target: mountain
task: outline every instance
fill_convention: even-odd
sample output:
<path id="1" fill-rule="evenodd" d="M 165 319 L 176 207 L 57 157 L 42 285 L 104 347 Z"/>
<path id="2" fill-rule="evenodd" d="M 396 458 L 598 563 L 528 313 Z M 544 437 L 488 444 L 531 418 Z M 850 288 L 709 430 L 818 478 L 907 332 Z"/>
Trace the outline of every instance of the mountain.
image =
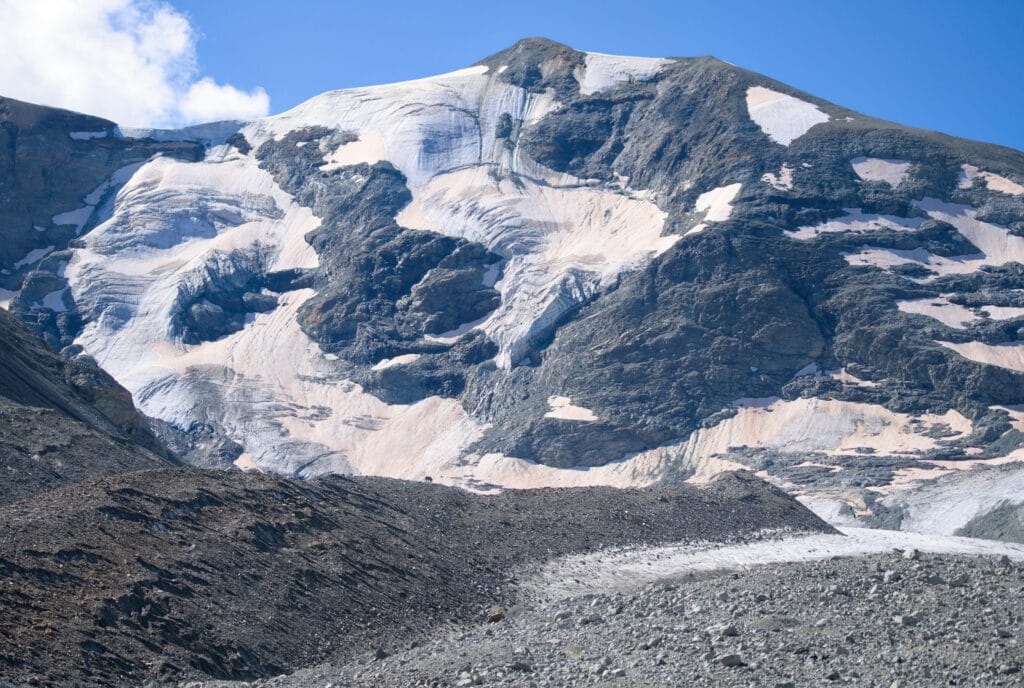
<path id="1" fill-rule="evenodd" d="M 276 117 L 173 131 L 125 132 L 104 121 L 4 100 L 0 168 L 5 171 L 3 284 L 10 310 L 68 356 L 90 356 L 132 394 L 164 442 L 191 464 L 251 468 L 296 477 L 346 473 L 425 479 L 473 488 L 590 485 L 635 486 L 706 479 L 723 470 L 745 466 L 792 491 L 831 520 L 1022 539 L 1024 529 L 1024 153 L 872 119 L 713 58 L 627 58 L 580 52 L 543 39 L 528 39 L 465 70 L 420 81 L 326 93 Z"/>

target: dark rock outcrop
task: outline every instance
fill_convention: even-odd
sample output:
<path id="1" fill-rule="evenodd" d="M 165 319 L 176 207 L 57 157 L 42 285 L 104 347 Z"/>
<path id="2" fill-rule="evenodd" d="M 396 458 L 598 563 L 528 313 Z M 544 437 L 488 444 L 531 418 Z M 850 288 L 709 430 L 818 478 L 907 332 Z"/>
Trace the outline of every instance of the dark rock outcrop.
<path id="1" fill-rule="evenodd" d="M 0 482 L 0 505 L 51 489 L 104 474 L 172 465 L 171 456 L 150 430 L 145 418 L 135 409 L 130 394 L 88 358 L 64 359 L 5 312 L 0 311 L 0 469 L 4 478 Z"/>

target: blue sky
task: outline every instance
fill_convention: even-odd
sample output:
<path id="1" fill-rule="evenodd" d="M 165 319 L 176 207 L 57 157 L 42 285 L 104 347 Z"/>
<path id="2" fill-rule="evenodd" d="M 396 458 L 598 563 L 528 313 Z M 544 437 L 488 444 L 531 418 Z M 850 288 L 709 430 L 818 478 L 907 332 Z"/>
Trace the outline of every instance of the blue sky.
<path id="1" fill-rule="evenodd" d="M 870 115 L 1024 149 L 1024 3 L 1016 0 L 929 1 L 831 0 L 765 2 L 725 0 L 678 1 L 650 0 L 567 2 L 551 0 L 372 2 L 237 0 L 176 0 L 202 34 L 197 54 L 205 71 L 244 89 L 262 85 L 270 95 L 272 112 L 280 111 L 324 90 L 413 78 L 464 67 L 526 36 L 545 36 L 577 48 L 601 52 L 653 56 L 688 56 L 710 54 Z"/>
<path id="2" fill-rule="evenodd" d="M 776 0 L 772 2 L 728 0 L 589 0 L 420 1 L 282 0 L 0 0 L 0 95 L 97 114 L 128 126 L 165 126 L 281 112 L 325 90 L 417 78 L 465 67 L 527 36 L 545 36 L 583 50 L 645 56 L 713 55 L 871 116 L 1024 149 L 1024 0 Z"/>

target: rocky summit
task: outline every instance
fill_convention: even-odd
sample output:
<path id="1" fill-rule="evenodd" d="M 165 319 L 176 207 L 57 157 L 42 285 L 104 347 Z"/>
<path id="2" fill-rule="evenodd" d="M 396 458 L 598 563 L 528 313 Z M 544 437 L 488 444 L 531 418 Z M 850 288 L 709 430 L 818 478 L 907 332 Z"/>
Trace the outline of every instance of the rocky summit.
<path id="1" fill-rule="evenodd" d="M 0 566 L 0 685 L 156 685 L 190 681 L 263 681 L 267 685 L 698 684 L 1014 685 L 1021 672 L 1020 564 L 1024 540 L 1024 153 L 874 119 L 711 57 L 651 59 L 587 53 L 543 39 L 528 39 L 462 70 L 416 81 L 324 93 L 278 116 L 165 130 L 127 129 L 104 119 L 0 98 Z"/>

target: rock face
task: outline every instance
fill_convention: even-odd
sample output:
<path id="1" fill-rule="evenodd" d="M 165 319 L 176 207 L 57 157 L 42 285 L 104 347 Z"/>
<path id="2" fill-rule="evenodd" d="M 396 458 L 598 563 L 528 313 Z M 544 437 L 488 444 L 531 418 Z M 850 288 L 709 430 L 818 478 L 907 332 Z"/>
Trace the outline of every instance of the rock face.
<path id="1" fill-rule="evenodd" d="M 62 348 L 71 342 L 81 325 L 67 291 L 63 271 L 70 256 L 66 251 L 75 238 L 95 226 L 108 212 L 118 188 L 146 161 L 159 153 L 185 160 L 201 159 L 202 147 L 193 143 L 140 141 L 123 138 L 114 123 L 95 117 L 34 105 L 0 97 L 0 231 L 4 240 L 0 245 L 0 302 L 6 309 L 13 299 L 13 308 L 55 347 Z"/>
<path id="2" fill-rule="evenodd" d="M 5 312 L 0 312 L 0 469 L 4 478 L 0 483 L 0 505 L 89 478 L 111 473 L 172 465 L 172 459 L 150 430 L 144 418 L 136 411 L 129 393 L 87 358 L 68 360 L 61 357 Z"/>
<path id="3" fill-rule="evenodd" d="M 922 507 L 898 494 L 926 479 L 949 484 L 999 463 L 998 481 L 1020 479 L 1024 448 L 1024 153 L 873 120 L 712 58 L 638 59 L 586 53 L 532 38 L 459 72 L 414 82 L 326 93 L 276 117 L 125 140 L 107 125 L 75 122 L 96 139 L 53 127 L 89 164 L 111 147 L 124 156 L 163 154 L 114 173 L 114 164 L 45 205 L 47 214 L 94 208 L 74 245 L 53 240 L 54 253 L 11 257 L 8 289 L 22 288 L 11 308 L 50 340 L 92 356 L 129 391 L 168 444 L 194 464 L 238 465 L 304 477 L 336 472 L 435 480 L 477 488 L 584 484 L 637 485 L 705 478 L 726 467 L 748 466 L 801 493 L 823 512 L 898 526 L 919 521 Z M 941 523 L 951 533 L 1020 498 L 973 499 L 942 489 L 952 505 Z M 4 231 L 41 240 L 25 218 Z M 18 192 L 33 204 L 49 192 L 27 185 Z M 80 195 L 103 187 L 107 202 Z"/>
<path id="4" fill-rule="evenodd" d="M 766 527 L 833 533 L 832 529 L 785 494 L 750 476 L 727 475 L 707 486 L 624 491 L 609 489 L 510 491 L 498 496 L 482 496 L 443 486 L 381 479 L 330 477 L 303 483 L 264 475 L 182 468 L 111 476 L 0 507 L 0 586 L 0 676 L 19 685 L 140 685 L 151 679 L 168 684 L 184 678 L 247 679 L 270 676 L 328 660 L 342 660 L 376 648 L 381 657 L 445 624 L 483 621 L 493 604 L 513 609 L 518 573 L 559 555 L 625 545 L 695 540 L 718 542 L 753 536 Z"/>

